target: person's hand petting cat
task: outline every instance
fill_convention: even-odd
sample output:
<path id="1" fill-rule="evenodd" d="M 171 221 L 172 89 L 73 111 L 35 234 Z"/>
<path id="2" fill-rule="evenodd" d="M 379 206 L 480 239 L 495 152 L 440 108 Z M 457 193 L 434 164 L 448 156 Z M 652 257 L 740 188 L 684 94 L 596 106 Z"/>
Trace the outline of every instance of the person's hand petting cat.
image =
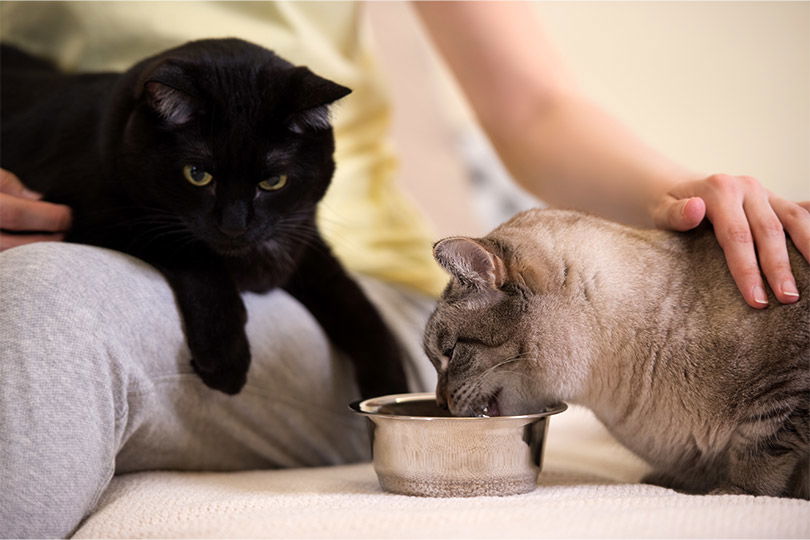
<path id="1" fill-rule="evenodd" d="M 706 218 L 712 222 L 719 243 L 723 249 L 731 274 L 747 302 L 754 307 L 765 307 L 768 303 L 761 273 L 765 276 L 775 296 L 781 303 L 792 303 L 800 299 L 788 259 L 785 237 L 785 230 L 806 259 L 810 260 L 810 202 L 794 203 L 779 197 L 765 189 L 756 178 L 717 174 L 701 179 L 677 183 L 660 196 L 659 203 L 652 208 L 652 219 L 657 228 L 684 231 L 695 228 Z"/>
<path id="2" fill-rule="evenodd" d="M 768 192 L 758 181 L 746 176 L 696 174 L 649 148 L 626 127 L 580 93 L 544 35 L 531 4 L 516 2 L 413 2 L 433 40 L 455 74 L 479 120 L 512 176 L 525 188 L 553 206 L 582 210 L 629 224 L 682 231 L 697 227 L 705 217 L 712 223 L 731 272 L 747 304 L 760 309 L 767 305 L 760 267 L 779 302 L 792 303 L 799 299 L 788 262 L 784 233 L 785 229 L 805 258 L 810 259 L 810 203 L 793 204 Z"/>
<path id="3" fill-rule="evenodd" d="M 21 181 L 9 171 L 0 168 L 0 251 L 29 243 L 41 241 L 60 241 L 71 225 L 71 211 L 69 207 L 39 200 L 43 195 L 27 189 Z"/>

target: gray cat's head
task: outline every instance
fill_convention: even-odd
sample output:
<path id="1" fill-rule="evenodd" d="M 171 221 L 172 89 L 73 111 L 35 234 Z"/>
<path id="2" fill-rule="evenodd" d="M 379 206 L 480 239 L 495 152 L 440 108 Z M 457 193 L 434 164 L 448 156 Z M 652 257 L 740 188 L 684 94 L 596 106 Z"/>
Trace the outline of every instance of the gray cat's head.
<path id="1" fill-rule="evenodd" d="M 587 323 L 565 284 L 569 269 L 564 260 L 532 241 L 530 250 L 517 239 L 493 234 L 483 239 L 453 237 L 439 241 L 434 247 L 434 257 L 453 276 L 427 325 L 423 346 L 438 373 L 437 399 L 440 405 L 446 405 L 452 414 L 461 416 L 525 414 L 574 394 L 582 387 L 586 374 L 572 362 L 573 357 L 584 358 L 588 355 L 581 350 L 582 334 Z"/>

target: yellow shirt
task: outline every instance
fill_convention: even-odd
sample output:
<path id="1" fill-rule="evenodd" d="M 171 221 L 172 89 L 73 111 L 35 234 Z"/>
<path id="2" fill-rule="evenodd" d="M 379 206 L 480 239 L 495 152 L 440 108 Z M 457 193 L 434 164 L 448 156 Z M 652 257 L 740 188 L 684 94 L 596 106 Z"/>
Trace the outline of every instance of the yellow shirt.
<path id="1" fill-rule="evenodd" d="M 447 278 L 431 258 L 431 230 L 409 200 L 393 184 L 397 165 L 389 141 L 389 105 L 383 84 L 370 53 L 369 34 L 361 16 L 361 3 L 349 2 L 1 2 L 0 11 L 2 39 L 35 54 L 47 56 L 67 70 L 124 70 L 141 59 L 195 38 L 238 37 L 266 47 L 295 64 L 307 66 L 316 73 L 352 89 L 353 93 L 333 106 L 337 170 L 332 184 L 319 210 L 319 225 L 324 235 L 348 269 L 438 295 Z"/>

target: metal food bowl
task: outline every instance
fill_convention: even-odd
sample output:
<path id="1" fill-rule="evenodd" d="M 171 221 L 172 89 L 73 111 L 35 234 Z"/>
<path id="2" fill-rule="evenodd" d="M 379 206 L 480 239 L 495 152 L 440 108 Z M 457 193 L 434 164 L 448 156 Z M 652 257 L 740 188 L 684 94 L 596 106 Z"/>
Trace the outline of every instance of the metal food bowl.
<path id="1" fill-rule="evenodd" d="M 477 417 L 454 417 L 436 405 L 434 393 L 416 393 L 384 396 L 352 403 L 349 407 L 370 420 L 373 462 L 381 487 L 387 491 L 409 495 L 436 497 L 502 496 L 529 492 L 535 489 L 538 475 L 541 469 L 545 437 L 549 416 L 562 412 L 568 407 L 564 404 L 559 404 L 537 413 L 513 416 Z"/>

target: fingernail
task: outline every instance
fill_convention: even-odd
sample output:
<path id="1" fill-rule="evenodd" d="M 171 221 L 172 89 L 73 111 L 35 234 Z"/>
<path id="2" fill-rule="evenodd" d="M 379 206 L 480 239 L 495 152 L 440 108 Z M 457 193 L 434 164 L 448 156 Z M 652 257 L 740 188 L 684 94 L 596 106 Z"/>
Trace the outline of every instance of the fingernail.
<path id="1" fill-rule="evenodd" d="M 42 197 L 42 194 L 28 189 L 24 189 L 22 193 L 24 197 L 31 199 L 38 199 Z"/>
<path id="2" fill-rule="evenodd" d="M 757 285 L 753 287 L 753 291 L 754 301 L 760 304 L 767 305 L 768 301 L 767 296 L 764 289 L 761 285 Z"/>
<path id="3" fill-rule="evenodd" d="M 799 297 L 799 293 L 795 284 L 792 280 L 787 280 L 782 283 L 782 293 L 787 296 L 795 297 Z"/>

